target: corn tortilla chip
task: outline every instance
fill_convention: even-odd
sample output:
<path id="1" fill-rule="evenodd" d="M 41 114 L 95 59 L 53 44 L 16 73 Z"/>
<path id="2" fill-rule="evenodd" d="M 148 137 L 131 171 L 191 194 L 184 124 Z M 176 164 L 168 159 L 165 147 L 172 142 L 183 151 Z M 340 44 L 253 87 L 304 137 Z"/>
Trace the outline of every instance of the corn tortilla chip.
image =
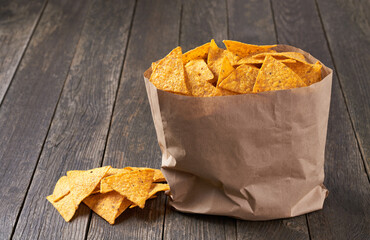
<path id="1" fill-rule="evenodd" d="M 261 92 L 275 90 L 289 89 L 298 87 L 302 87 L 307 86 L 298 75 L 285 65 L 271 56 L 266 56 L 263 64 L 258 74 L 253 90 L 253 92 Z"/>
<path id="2" fill-rule="evenodd" d="M 223 54 L 224 49 L 219 48 L 213 39 L 212 39 L 210 43 L 209 51 L 207 60 L 207 64 L 209 68 L 212 72 L 214 74 L 215 78 L 213 81 L 213 82 L 217 81 L 219 74 L 220 69 L 221 69 Z"/>
<path id="3" fill-rule="evenodd" d="M 97 168 L 85 171 L 75 172 L 77 171 L 71 171 L 67 172 L 68 182 L 70 189 L 70 194 L 76 207 L 76 209 L 81 202 L 92 193 L 99 183 L 100 181 L 111 167 L 107 166 L 105 167 Z"/>
<path id="4" fill-rule="evenodd" d="M 253 66 L 246 65 L 242 65 L 237 68 L 226 78 L 220 83 L 219 87 L 228 90 L 239 93 L 251 93 L 253 90 L 254 85 L 259 71 L 259 69 Z"/>
<path id="5" fill-rule="evenodd" d="M 240 58 L 244 58 L 251 55 L 264 52 L 276 52 L 276 51 L 271 49 L 271 48 L 277 46 L 275 45 L 268 45 L 260 46 L 242 43 L 240 42 L 229 40 L 224 40 L 223 42 L 228 50 L 236 55 Z"/>
<path id="6" fill-rule="evenodd" d="M 178 48 L 173 49 L 170 53 L 157 64 L 155 66 L 151 75 L 150 80 L 158 89 L 168 91 L 175 93 L 183 94 L 188 95 L 189 93 L 188 89 L 186 88 L 185 79 L 184 67 L 183 65 L 181 47 L 176 47 Z"/>
<path id="7" fill-rule="evenodd" d="M 52 195 L 48 196 L 48 200 L 56 202 L 62 198 L 70 192 L 70 188 L 68 183 L 67 176 L 62 176 L 57 182 L 56 184 Z"/>
<path id="8" fill-rule="evenodd" d="M 154 171 L 150 169 L 144 170 L 136 170 L 130 171 L 123 173 L 114 175 L 106 178 L 107 183 L 116 191 L 141 208 L 145 207 L 145 202 L 148 196 L 149 190 L 153 181 Z"/>
<path id="9" fill-rule="evenodd" d="M 164 184 L 154 183 L 151 186 L 150 191 L 148 197 L 148 199 L 151 199 L 156 197 L 155 194 L 159 192 L 164 191 L 170 190 L 170 188 L 168 184 Z M 133 208 L 137 206 L 137 205 L 134 204 L 129 207 L 132 208 Z"/>
<path id="10" fill-rule="evenodd" d="M 212 84 L 207 81 L 209 80 L 213 80 L 214 77 L 212 73 L 208 68 L 206 63 L 202 60 L 192 60 L 185 65 L 186 79 L 187 86 L 190 91 L 192 96 L 201 97 L 206 97 L 213 96 L 215 89 L 215 88 Z"/>
<path id="11" fill-rule="evenodd" d="M 152 170 L 154 171 L 153 182 L 166 182 L 166 180 L 163 174 L 160 169 L 156 169 L 141 167 L 126 167 L 123 169 L 128 170 L 140 170 L 138 169 L 144 170 L 148 170 L 146 169 Z"/>
<path id="12" fill-rule="evenodd" d="M 256 58 L 253 56 L 251 57 L 247 57 L 242 59 L 237 62 L 237 65 L 247 64 L 258 65 L 262 65 L 264 58 Z M 289 59 L 277 59 L 281 62 L 286 63 L 295 63 L 296 61 L 297 60 Z M 277 58 L 275 57 L 274 57 L 275 59 Z"/>
<path id="13" fill-rule="evenodd" d="M 125 198 L 125 197 L 114 191 L 111 192 L 103 194 L 99 193 L 99 194 L 92 195 L 83 200 L 84 203 L 92 210 L 111 224 L 114 224 L 116 218 L 119 212 L 121 205 Z"/>
<path id="14" fill-rule="evenodd" d="M 207 43 L 200 46 L 188 51 L 189 52 L 184 53 L 182 57 L 183 59 L 183 63 L 185 64 L 192 60 L 199 59 L 206 59 L 208 54 L 210 43 Z"/>
<path id="15" fill-rule="evenodd" d="M 109 169 L 105 177 L 105 178 L 102 179 L 100 183 L 100 193 L 107 193 L 111 191 L 113 191 L 113 187 L 112 189 L 108 183 L 107 185 L 106 179 L 107 177 L 126 172 L 129 170 L 125 169 L 122 169 L 113 168 Z"/>
<path id="16" fill-rule="evenodd" d="M 222 59 L 222 63 L 220 71 L 218 80 L 217 82 L 217 86 L 228 76 L 234 71 L 234 69 L 229 60 L 227 57 L 225 57 Z"/>
<path id="17" fill-rule="evenodd" d="M 312 64 L 296 61 L 298 62 L 292 63 L 284 63 L 284 64 L 296 73 L 305 83 L 308 86 L 321 80 L 321 73 L 322 65 L 318 62 L 314 63 L 316 64 Z"/>
<path id="18" fill-rule="evenodd" d="M 287 59 L 287 58 L 296 60 L 304 62 L 306 62 L 305 59 L 304 55 L 298 52 L 277 52 L 273 53 L 263 53 L 257 54 L 252 56 L 252 58 L 256 59 L 260 59 L 264 60 L 264 58 L 268 55 L 272 56 L 276 59 L 282 60 L 283 59 Z"/>
<path id="19" fill-rule="evenodd" d="M 60 201 L 54 202 L 48 195 L 47 199 L 57 210 L 66 222 L 69 222 L 72 218 L 74 215 L 76 211 L 78 206 L 76 206 L 74 202 L 74 198 L 71 193 L 70 193 L 58 200 Z"/>

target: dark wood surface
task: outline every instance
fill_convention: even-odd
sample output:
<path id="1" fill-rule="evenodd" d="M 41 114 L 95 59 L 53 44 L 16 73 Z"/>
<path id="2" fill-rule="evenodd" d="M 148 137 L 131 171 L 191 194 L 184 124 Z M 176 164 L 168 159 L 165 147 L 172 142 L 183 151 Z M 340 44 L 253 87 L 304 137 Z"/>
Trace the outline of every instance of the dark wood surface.
<path id="1" fill-rule="evenodd" d="M 370 126 L 370 71 L 368 67 L 370 49 L 369 2 L 337 0 L 324 1 L 230 0 L 205 1 L 131 0 L 33 1 L 16 0 L 0 2 L 0 140 L 0 239 L 370 239 L 370 186 L 369 182 Z M 222 46 L 222 39 L 231 39 L 254 44 L 268 44 L 277 43 L 294 45 L 309 52 L 334 70 L 331 106 L 328 127 L 325 161 L 325 184 L 330 192 L 322 210 L 293 218 L 259 222 L 245 221 L 224 217 L 180 213 L 171 208 L 165 195 L 150 201 L 144 210 L 130 209 L 118 218 L 115 225 L 110 225 L 82 204 L 72 222 L 66 223 L 45 198 L 52 190 L 58 178 L 70 169 L 86 169 L 106 165 L 117 167 L 134 166 L 160 167 L 161 158 L 142 75 L 151 62 L 164 56 L 177 45 L 181 45 L 185 51 L 212 39 Z"/>

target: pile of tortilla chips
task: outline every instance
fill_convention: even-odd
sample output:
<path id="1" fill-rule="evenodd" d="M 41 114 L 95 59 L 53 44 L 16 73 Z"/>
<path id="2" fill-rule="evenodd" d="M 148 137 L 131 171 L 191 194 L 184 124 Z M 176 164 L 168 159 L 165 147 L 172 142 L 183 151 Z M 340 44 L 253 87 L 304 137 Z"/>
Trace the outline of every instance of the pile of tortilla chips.
<path id="1" fill-rule="evenodd" d="M 169 185 L 161 183 L 166 181 L 162 173 L 159 169 L 128 167 L 121 169 L 111 168 L 111 166 L 106 166 L 85 171 L 77 170 L 67 172 L 67 176 L 61 177 L 56 184 L 53 194 L 47 197 L 47 200 L 51 202 L 61 215 L 67 222 L 71 220 L 75 213 L 80 203 L 83 202 L 96 213 L 113 225 L 116 218 L 129 207 L 137 207 L 144 208 L 147 199 L 154 198 L 157 192 L 169 190 Z"/>
<path id="2" fill-rule="evenodd" d="M 175 48 L 164 58 L 156 62 L 152 63 L 152 71 L 150 80 L 158 89 L 182 95 L 201 97 L 222 96 L 288 89 L 308 86 L 321 80 L 321 73 L 322 65 L 318 62 L 311 64 L 306 61 L 303 54 L 296 52 L 277 52 L 273 49 L 276 45 L 257 46 L 229 40 L 223 41 L 227 49 L 225 50 L 217 46 L 214 40 L 210 42 L 182 54 L 181 47 Z"/>

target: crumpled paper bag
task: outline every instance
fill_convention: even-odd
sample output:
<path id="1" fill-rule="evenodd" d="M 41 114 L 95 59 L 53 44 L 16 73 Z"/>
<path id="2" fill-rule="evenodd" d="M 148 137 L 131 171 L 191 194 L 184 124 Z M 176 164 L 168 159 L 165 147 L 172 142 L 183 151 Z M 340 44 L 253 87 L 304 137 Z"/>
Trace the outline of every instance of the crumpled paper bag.
<path id="1" fill-rule="evenodd" d="M 324 156 L 332 83 L 332 70 L 323 65 L 322 75 L 324 80 L 307 87 L 251 94 L 203 98 L 178 95 L 159 90 L 149 81 L 151 69 L 147 70 L 144 75 L 145 84 L 158 140 L 162 153 L 162 171 L 170 186 L 170 204 L 176 209 L 183 212 L 230 216 L 247 220 L 264 220 L 291 217 L 322 209 L 324 200 L 329 192 L 323 185 L 324 177 Z M 275 48 L 278 52 L 285 51 L 303 52 L 308 62 L 313 63 L 318 60 L 300 49 L 284 45 L 279 45 Z"/>

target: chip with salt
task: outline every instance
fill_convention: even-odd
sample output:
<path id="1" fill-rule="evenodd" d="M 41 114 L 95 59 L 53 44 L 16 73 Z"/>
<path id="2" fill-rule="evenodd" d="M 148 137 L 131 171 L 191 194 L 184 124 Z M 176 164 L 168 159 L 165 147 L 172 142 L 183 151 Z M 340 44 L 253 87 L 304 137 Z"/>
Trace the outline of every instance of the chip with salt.
<path id="1" fill-rule="evenodd" d="M 223 42 L 228 50 L 236 55 L 240 58 L 242 58 L 255 54 L 265 52 L 275 52 L 277 51 L 270 49 L 272 48 L 276 46 L 277 45 L 266 45 L 262 46 L 247 44 L 236 41 L 228 40 L 224 40 Z"/>
<path id="2" fill-rule="evenodd" d="M 118 193 L 114 191 L 111 192 L 103 194 L 99 193 L 97 194 L 91 195 L 83 200 L 83 201 L 88 207 L 111 224 L 114 224 L 115 220 L 119 215 L 120 210 L 122 210 L 122 205 L 126 207 L 121 213 L 131 205 L 132 203 L 123 196 Z"/>
<path id="3" fill-rule="evenodd" d="M 147 168 L 143 167 L 126 167 L 123 169 L 128 170 L 132 170 L 130 171 L 135 170 L 148 170 L 146 169 L 152 170 L 154 171 L 153 182 L 166 182 L 166 180 L 163 174 L 160 169 Z"/>
<path id="4" fill-rule="evenodd" d="M 48 197 L 49 200 L 52 201 L 56 202 L 62 198 L 70 192 L 69 184 L 68 183 L 67 176 L 62 176 L 57 182 L 54 189 L 53 194 L 49 196 Z"/>
<path id="5" fill-rule="evenodd" d="M 75 205 L 74 200 L 74 196 L 70 193 L 69 193 L 57 201 L 56 202 L 51 199 L 49 195 L 47 198 L 47 199 L 57 210 L 66 222 L 68 222 L 71 220 L 75 213 L 78 207 L 78 206 Z"/>
<path id="6" fill-rule="evenodd" d="M 182 59 L 183 57 L 183 63 L 185 64 L 192 60 L 199 59 L 207 59 L 208 51 L 209 51 L 210 43 L 207 43 L 200 46 L 188 51 L 189 52 L 184 53 Z"/>
<path id="7" fill-rule="evenodd" d="M 311 64 L 297 61 L 293 63 L 287 63 L 285 62 L 284 64 L 296 73 L 305 83 L 308 86 L 321 80 L 321 73 L 322 65 L 318 62 L 315 63 L 315 64 Z"/>
<path id="8" fill-rule="evenodd" d="M 219 86 L 222 81 L 234 71 L 234 69 L 232 65 L 227 57 L 224 57 L 222 60 L 222 64 L 220 69 L 219 76 L 217 83 L 217 86 Z"/>
<path id="9" fill-rule="evenodd" d="M 271 56 L 266 56 L 263 64 L 258 74 L 253 90 L 253 92 L 260 92 L 276 90 L 289 89 L 298 87 L 302 87 L 307 86 L 298 75 L 285 65 Z"/>
<path id="10" fill-rule="evenodd" d="M 247 65 L 242 65 L 238 67 L 231 73 L 231 74 L 220 83 L 219 87 L 224 89 L 243 94 L 244 93 L 250 93 L 253 91 L 253 87 L 255 83 L 259 70 L 259 69 L 253 66 Z"/>
<path id="11" fill-rule="evenodd" d="M 150 169 L 143 170 L 135 170 L 126 172 L 119 174 L 114 175 L 106 178 L 106 181 L 115 191 L 124 196 L 129 200 L 140 207 L 140 208 L 144 208 L 145 202 L 148 197 L 149 190 L 153 181 L 154 171 Z"/>
<path id="12" fill-rule="evenodd" d="M 170 190 L 170 188 L 168 184 L 153 183 L 151 186 L 150 191 L 148 197 L 148 199 L 155 198 L 155 196 L 154 195 L 159 192 L 164 191 Z M 134 204 L 129 207 L 132 208 L 133 208 L 137 206 L 137 205 Z"/>
<path id="13" fill-rule="evenodd" d="M 114 190 L 111 188 L 109 184 L 106 181 L 107 177 L 122 173 L 129 171 L 130 170 L 124 169 L 110 168 L 105 177 L 101 180 L 100 185 L 100 193 L 107 193 Z"/>
<path id="14" fill-rule="evenodd" d="M 215 89 L 215 87 L 207 80 L 213 80 L 213 76 L 212 72 L 208 69 L 207 64 L 203 61 L 205 60 L 192 60 L 185 65 L 186 79 L 187 86 L 190 91 L 192 96 L 201 97 L 206 97 L 213 96 Z"/>
<path id="15" fill-rule="evenodd" d="M 185 79 L 184 68 L 183 64 L 181 47 L 177 47 L 170 52 L 167 56 L 159 61 L 154 67 L 153 71 L 151 75 L 150 80 L 157 88 L 163 90 L 186 95 L 190 93 L 189 92 L 186 86 Z"/>

